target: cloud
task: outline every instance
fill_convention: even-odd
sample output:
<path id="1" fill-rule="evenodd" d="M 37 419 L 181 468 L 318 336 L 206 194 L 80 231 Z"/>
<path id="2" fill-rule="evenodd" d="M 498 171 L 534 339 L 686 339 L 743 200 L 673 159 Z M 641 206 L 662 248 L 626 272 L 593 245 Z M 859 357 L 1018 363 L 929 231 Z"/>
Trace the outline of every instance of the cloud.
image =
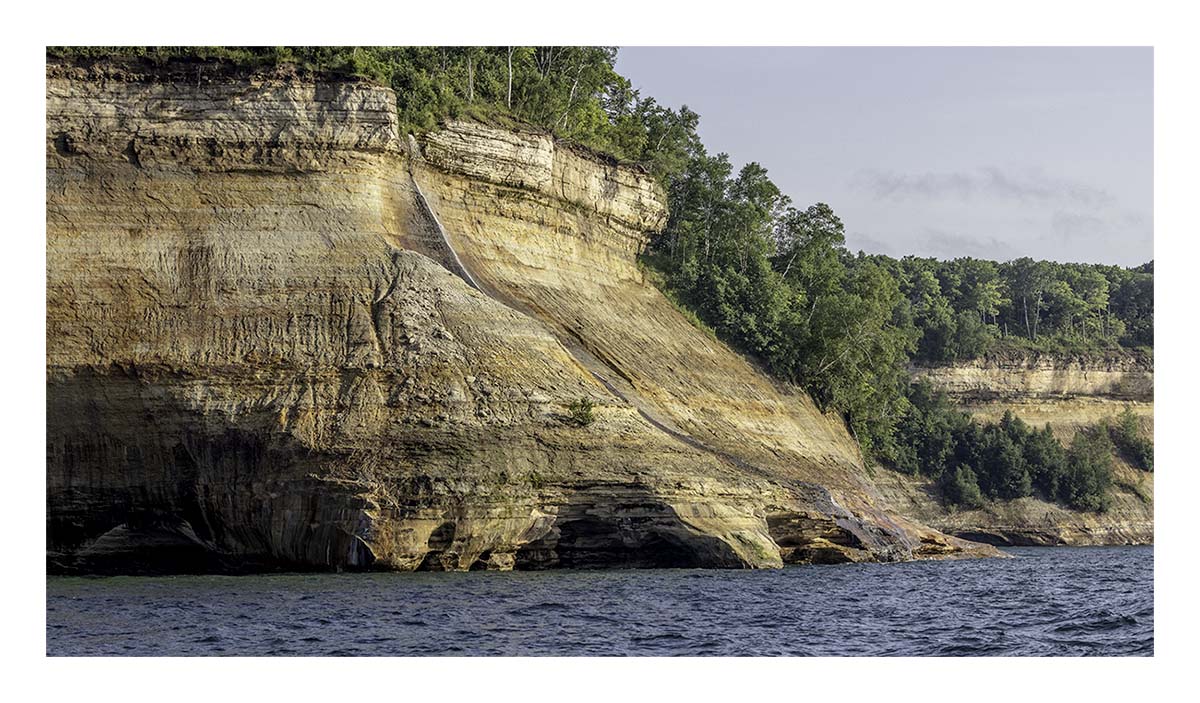
<path id="1" fill-rule="evenodd" d="M 849 251 L 854 252 L 862 251 L 872 254 L 881 254 L 898 257 L 910 252 L 900 252 L 893 242 L 857 233 L 846 233 L 846 246 Z"/>
<path id="2" fill-rule="evenodd" d="M 938 199 L 943 198 L 954 198 L 965 201 L 979 198 L 1041 203 L 1067 203 L 1091 207 L 1107 207 L 1115 202 L 1114 196 L 1106 190 L 1075 181 L 1052 178 L 1037 170 L 1011 173 L 995 167 L 982 167 L 970 172 L 934 172 L 903 174 L 869 169 L 859 171 L 850 182 L 851 187 L 867 192 L 879 200 L 902 200 L 912 198 Z"/>
<path id="3" fill-rule="evenodd" d="M 1146 217 L 1140 213 L 1129 211 L 1101 217 L 1092 214 L 1066 211 L 1056 211 L 1050 217 L 1050 230 L 1041 237 L 1042 240 L 1068 243 L 1081 242 L 1118 244 L 1121 251 L 1133 248 L 1140 248 L 1153 241 L 1153 231 Z"/>
<path id="4" fill-rule="evenodd" d="M 919 256 L 946 259 L 969 257 L 1005 261 L 1026 255 L 1008 243 L 995 237 L 985 236 L 972 237 L 955 235 L 935 228 L 927 228 L 917 234 L 904 236 L 902 241 L 895 241 L 857 233 L 847 235 L 847 248 L 853 251 L 861 251 L 899 257 L 911 254 Z"/>
<path id="5" fill-rule="evenodd" d="M 1098 236 L 1107 237 L 1110 229 L 1107 221 L 1093 215 L 1072 212 L 1056 211 L 1051 217 L 1051 231 L 1054 237 L 1063 241 L 1072 241 L 1082 238 L 1090 238 Z"/>
<path id="6" fill-rule="evenodd" d="M 917 245 L 921 250 L 929 252 L 927 255 L 939 258 L 953 258 L 966 256 L 1004 261 L 1019 257 L 1020 252 L 1005 241 L 990 236 L 967 237 L 959 236 L 940 230 L 928 228 Z"/>
<path id="7" fill-rule="evenodd" d="M 978 168 L 972 170 L 900 174 L 874 170 L 859 171 L 850 185 L 857 188 L 864 210 L 873 216 L 864 234 L 848 233 L 848 247 L 898 257 L 911 254 L 941 258 L 974 257 L 1004 261 L 1023 256 L 1061 260 L 1098 260 L 1126 263 L 1148 259 L 1152 250 L 1153 222 L 1151 214 L 1129 208 L 1107 191 L 1081 182 L 1052 178 L 1037 170 Z"/>

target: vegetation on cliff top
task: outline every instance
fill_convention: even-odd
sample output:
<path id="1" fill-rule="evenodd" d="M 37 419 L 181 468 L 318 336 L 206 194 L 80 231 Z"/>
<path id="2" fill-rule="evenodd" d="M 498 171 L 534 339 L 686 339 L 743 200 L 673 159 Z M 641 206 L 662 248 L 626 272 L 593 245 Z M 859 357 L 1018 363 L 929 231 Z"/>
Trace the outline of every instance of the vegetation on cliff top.
<path id="1" fill-rule="evenodd" d="M 653 98 L 644 98 L 614 68 L 616 47 L 527 46 L 523 47 L 195 47 L 95 46 L 91 47 L 48 47 L 48 59 L 81 63 L 116 58 L 136 60 L 151 66 L 198 60 L 253 70 L 268 70 L 286 66 L 313 73 L 361 78 L 394 88 L 399 116 L 404 129 L 417 132 L 433 129 L 446 117 L 468 118 L 505 125 L 534 127 L 552 132 L 556 136 L 643 167 L 663 179 L 680 170 L 687 156 L 681 145 L 694 137 L 698 117 L 685 107 L 677 111 L 659 106 Z"/>
<path id="2" fill-rule="evenodd" d="M 804 387 L 822 407 L 842 414 L 868 458 L 935 478 L 947 502 L 964 505 L 1035 495 L 1082 510 L 1102 510 L 1107 506 L 1113 440 L 1136 467 L 1149 468 L 1153 444 L 1120 422 L 1120 434 L 1101 427 L 1080 434 L 1068 449 L 1060 446 L 1047 429 L 1035 433 L 1011 416 L 999 425 L 980 425 L 910 384 L 907 368 L 911 362 L 951 362 L 1003 351 L 1149 356 L 1153 338 L 1153 264 L 1136 268 L 1037 261 L 1025 258 L 1003 263 L 967 258 L 944 261 L 848 253 L 841 220 L 824 203 L 796 209 L 757 163 L 748 164 L 735 175 L 726 154 L 708 155 L 698 140 L 692 140 L 686 168 L 668 179 L 671 211 L 667 229 L 652 244 L 646 259 L 672 294 L 724 340 L 763 361 L 772 374 Z"/>

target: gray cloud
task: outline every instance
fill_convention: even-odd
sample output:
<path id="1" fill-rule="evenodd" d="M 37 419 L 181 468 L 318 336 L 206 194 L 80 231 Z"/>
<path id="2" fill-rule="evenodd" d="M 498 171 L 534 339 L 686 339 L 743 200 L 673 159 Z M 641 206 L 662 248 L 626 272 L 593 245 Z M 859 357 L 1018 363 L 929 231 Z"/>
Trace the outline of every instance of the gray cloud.
<path id="1" fill-rule="evenodd" d="M 867 235 L 855 233 L 847 233 L 846 238 L 846 246 L 849 251 L 856 253 L 860 250 L 870 254 L 882 254 L 892 256 L 902 256 L 892 242 Z"/>
<path id="2" fill-rule="evenodd" d="M 1106 243 L 1110 249 L 1115 246 L 1121 249 L 1139 249 L 1150 243 L 1151 251 L 1153 234 L 1146 217 L 1140 213 L 1131 211 L 1102 216 L 1097 216 L 1092 214 L 1066 211 L 1056 211 L 1051 215 L 1050 230 L 1040 238 L 1044 241 L 1055 241 L 1072 244 Z"/>
<path id="3" fill-rule="evenodd" d="M 969 172 L 934 172 L 905 174 L 867 169 L 860 170 L 851 181 L 851 187 L 867 192 L 879 200 L 899 200 L 911 198 L 956 198 L 964 201 L 980 198 L 1011 200 L 1045 203 L 1068 203 L 1093 207 L 1104 207 L 1115 203 L 1115 197 L 1107 191 L 1080 182 L 1051 178 L 1036 170 L 1014 174 L 995 167 L 983 167 Z"/>
<path id="4" fill-rule="evenodd" d="M 1138 265 L 1152 256 L 1153 54 L 1151 48 L 963 48 L 835 48 L 627 47 L 619 52 L 619 70 L 665 105 L 687 104 L 702 114 L 701 132 L 710 153 L 727 152 L 735 164 L 757 160 L 770 170 L 772 180 L 799 205 L 820 201 L 829 203 L 845 223 L 850 248 L 899 256 L 911 253 L 983 253 L 1003 257 L 1011 249 L 1036 258 Z M 1102 240 L 1078 233 L 1070 242 L 1063 234 L 1086 231 L 1086 223 L 1069 215 L 1109 218 L 1118 235 Z M 924 228 L 936 228 L 968 243 L 968 251 L 945 251 L 955 237 L 930 237 Z M 1143 213 L 1144 224 L 1126 227 L 1119 218 L 1125 210 Z M 1069 213 L 1059 219 L 1060 234 L 1051 223 L 1055 212 Z M 785 83 L 804 90 L 780 90 Z"/>
<path id="5" fill-rule="evenodd" d="M 1051 231 L 1055 237 L 1064 241 L 1072 241 L 1082 238 L 1089 238 L 1097 236 L 1108 236 L 1110 228 L 1107 221 L 1093 215 L 1072 212 L 1056 211 L 1051 217 Z"/>
<path id="6" fill-rule="evenodd" d="M 927 228 L 916 246 L 937 258 L 953 258 L 966 256 L 1004 261 L 1020 256 L 1019 251 L 1005 241 L 989 236 L 969 237 L 958 236 L 941 230 Z"/>
<path id="7" fill-rule="evenodd" d="M 856 252 L 860 250 L 897 257 L 913 254 L 920 256 L 947 259 L 969 257 L 1005 261 L 1027 255 L 1001 239 L 988 236 L 960 236 L 934 228 L 926 228 L 914 235 L 903 236 L 899 242 L 857 233 L 847 235 L 847 248 Z"/>

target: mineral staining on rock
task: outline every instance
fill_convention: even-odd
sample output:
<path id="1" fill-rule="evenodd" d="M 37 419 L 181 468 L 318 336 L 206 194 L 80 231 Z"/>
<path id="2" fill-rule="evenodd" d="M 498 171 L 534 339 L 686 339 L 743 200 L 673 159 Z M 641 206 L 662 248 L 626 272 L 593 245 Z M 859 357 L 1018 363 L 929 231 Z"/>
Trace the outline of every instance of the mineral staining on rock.
<path id="1" fill-rule="evenodd" d="M 801 391 L 777 386 L 740 357 L 694 328 L 638 273 L 635 254 L 666 217 L 663 194 L 647 176 L 533 134 L 458 122 L 414 142 L 398 131 L 392 91 L 360 82 L 311 82 L 290 77 L 211 74 L 192 81 L 116 68 L 50 65 L 47 74 L 47 183 L 48 559 L 51 569 L 91 571 L 381 568 L 453 570 L 604 566 L 770 567 L 805 561 L 891 560 L 993 553 L 889 513 L 841 422 L 821 414 Z M 595 422 L 581 427 L 567 410 L 580 397 L 593 401 Z"/>

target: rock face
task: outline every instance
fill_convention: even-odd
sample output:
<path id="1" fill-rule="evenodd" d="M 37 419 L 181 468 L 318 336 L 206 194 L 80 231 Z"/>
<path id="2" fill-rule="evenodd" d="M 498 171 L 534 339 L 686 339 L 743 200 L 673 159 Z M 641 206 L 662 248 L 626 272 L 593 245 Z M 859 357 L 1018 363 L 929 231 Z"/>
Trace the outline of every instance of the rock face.
<path id="1" fill-rule="evenodd" d="M 928 379 L 932 384 L 964 402 L 972 402 L 1071 399 L 1080 397 L 1141 402 L 1153 402 L 1153 362 L 1122 354 L 1111 354 L 1086 357 L 1030 353 L 985 358 L 952 364 L 912 368 L 915 377 Z"/>
<path id="2" fill-rule="evenodd" d="M 667 216 L 661 190 L 642 173 L 556 143 L 545 135 L 455 123 L 416 142 L 399 133 L 391 90 L 356 82 L 315 82 L 291 76 L 235 75 L 205 67 L 177 71 L 110 65 L 82 67 L 47 67 L 47 191 L 48 563 L 53 571 L 199 571 L 273 568 L 454 570 L 602 566 L 773 567 L 784 563 L 987 555 L 989 548 L 952 538 L 889 512 L 840 422 L 822 415 L 802 392 L 776 386 L 740 357 L 691 326 L 638 272 L 635 255 Z M 583 396 L 596 403 L 595 422 L 585 426 L 572 420 L 567 406 Z"/>
<path id="3" fill-rule="evenodd" d="M 1132 409 L 1149 432 L 1153 432 L 1153 362 L 1121 354 L 1086 357 L 1061 357 L 1029 354 L 913 369 L 913 373 L 941 389 L 981 421 L 998 421 L 1007 410 L 1036 428 L 1049 424 L 1060 441 L 1068 444 L 1078 430 L 1115 416 L 1127 407 Z M 934 491 L 927 481 L 889 472 L 878 477 L 877 483 L 895 509 L 908 516 L 952 534 L 993 544 L 1060 545 L 1153 544 L 1153 473 L 1140 471 L 1119 459 L 1115 461 L 1111 508 L 1104 513 L 1081 513 L 1031 497 L 974 510 L 950 512 L 933 498 Z"/>

